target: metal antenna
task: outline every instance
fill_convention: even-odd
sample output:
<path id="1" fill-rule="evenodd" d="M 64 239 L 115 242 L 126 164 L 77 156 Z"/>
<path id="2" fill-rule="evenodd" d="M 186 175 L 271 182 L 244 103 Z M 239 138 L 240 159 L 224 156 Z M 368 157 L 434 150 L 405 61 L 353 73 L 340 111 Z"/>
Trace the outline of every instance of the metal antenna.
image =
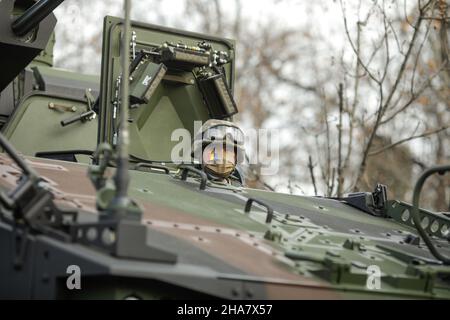
<path id="1" fill-rule="evenodd" d="M 130 34 L 131 26 L 130 18 L 131 4 L 131 0 L 124 0 L 124 24 L 122 42 L 122 67 L 121 96 L 119 135 L 117 150 L 118 155 L 117 164 L 117 169 L 115 177 L 116 193 L 115 199 L 112 200 L 113 207 L 120 211 L 129 207 L 131 202 L 128 196 L 128 190 L 130 177 L 128 169 L 129 165 L 129 131 L 128 127 L 129 109 L 129 76 L 128 72 L 130 63 L 130 56 L 129 47 L 131 38 Z"/>

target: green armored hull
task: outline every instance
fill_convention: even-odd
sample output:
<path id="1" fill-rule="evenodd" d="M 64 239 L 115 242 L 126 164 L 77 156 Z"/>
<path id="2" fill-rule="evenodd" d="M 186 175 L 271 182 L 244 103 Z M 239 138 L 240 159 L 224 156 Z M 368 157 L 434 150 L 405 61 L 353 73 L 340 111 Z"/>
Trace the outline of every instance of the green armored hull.
<path id="1" fill-rule="evenodd" d="M 11 261 L 4 259 L 1 264 L 2 297 L 37 298 L 112 298 L 123 299 L 129 296 L 144 298 L 171 298 L 214 297 L 237 299 L 267 299 L 450 298 L 450 287 L 448 281 L 450 269 L 434 259 L 422 243 L 413 243 L 418 239 L 415 229 L 392 219 L 375 217 L 336 200 L 295 196 L 242 188 L 218 188 L 210 185 L 202 191 L 197 180 L 181 181 L 170 174 L 132 171 L 130 193 L 143 209 L 141 224 L 148 230 L 140 234 L 125 230 L 119 237 L 129 238 L 118 255 L 112 255 L 102 245 L 102 225 L 92 226 L 96 231 L 86 231 L 82 238 L 61 241 L 45 234 L 28 235 L 28 250 L 21 270 L 11 268 Z M 29 163 L 43 177 L 59 208 L 79 211 L 78 223 L 88 223 L 97 219 L 95 190 L 86 175 L 87 167 L 83 165 L 29 158 Z M 18 171 L 7 157 L 1 156 L 2 187 L 8 189 L 14 187 Z M 0 234 L 3 256 L 13 257 L 12 226 L 5 221 L 0 224 Z M 69 291 L 66 286 L 68 265 L 79 265 L 82 276 L 82 291 Z M 267 208 L 255 204 L 248 213 L 244 211 L 249 198 L 261 200 L 274 210 L 271 222 L 266 224 Z M 373 286 L 371 268 L 379 269 L 380 282 L 378 287 Z M 142 249 L 148 254 L 137 260 Z M 392 201 L 391 206 L 402 205 Z M 89 238 L 89 232 L 97 236 Z"/>
<path id="2" fill-rule="evenodd" d="M 448 213 L 434 213 L 400 201 L 386 199 L 386 187 L 381 185 L 372 193 L 356 193 L 340 199 L 298 196 L 247 188 L 237 168 L 230 177 L 232 184 L 211 178 L 197 163 L 172 162 L 172 152 L 178 141 L 173 140 L 172 133 L 179 128 L 194 136 L 196 121 L 231 121 L 238 108 L 233 98 L 235 46 L 231 40 L 139 23 L 112 17 L 105 17 L 101 79 L 52 68 L 53 27 L 56 22 L 51 12 L 55 5 L 45 1 L 23 1 L 15 8 L 12 1 L 0 1 L 0 31 L 1 59 L 14 61 L 0 78 L 0 113 L 2 122 L 0 171 L 0 299 L 169 299 L 190 298 L 259 299 L 450 299 L 450 267 L 445 257 L 450 255 L 449 236 L 450 218 Z M 123 86 L 123 70 L 130 69 L 129 86 Z M 130 102 L 129 117 L 122 117 L 124 101 Z M 20 95 L 10 94 L 16 86 L 21 87 Z M 435 171 L 444 173 L 449 167 L 441 167 Z M 421 184 L 415 193 L 417 203 Z M 125 51 L 131 59 L 123 59 Z"/>

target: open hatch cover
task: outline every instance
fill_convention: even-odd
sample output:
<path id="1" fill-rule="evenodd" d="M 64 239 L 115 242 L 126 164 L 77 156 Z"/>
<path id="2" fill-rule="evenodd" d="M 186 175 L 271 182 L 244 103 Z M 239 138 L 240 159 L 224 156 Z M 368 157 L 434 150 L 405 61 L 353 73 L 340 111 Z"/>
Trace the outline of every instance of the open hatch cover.
<path id="1" fill-rule="evenodd" d="M 172 149 L 179 141 L 171 141 L 173 130 L 181 128 L 187 129 L 194 137 L 194 121 L 205 121 L 212 118 L 230 119 L 237 111 L 232 94 L 234 85 L 235 50 L 233 41 L 216 37 L 147 24 L 132 22 L 132 41 L 129 48 L 132 57 L 130 72 L 130 156 L 149 161 L 170 162 Z M 114 145 L 118 134 L 118 110 L 120 106 L 121 56 L 122 19 L 108 16 L 104 20 L 99 127 L 98 142 L 107 142 Z"/>

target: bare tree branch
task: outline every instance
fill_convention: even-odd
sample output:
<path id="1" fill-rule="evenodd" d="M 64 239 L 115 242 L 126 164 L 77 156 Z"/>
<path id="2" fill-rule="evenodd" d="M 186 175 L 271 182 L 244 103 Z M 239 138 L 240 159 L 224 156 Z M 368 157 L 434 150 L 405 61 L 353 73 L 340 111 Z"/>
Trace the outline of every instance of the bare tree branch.
<path id="1" fill-rule="evenodd" d="M 214 0 L 213 3 L 214 3 L 216 19 L 217 24 L 216 25 L 216 33 L 219 34 L 223 34 L 223 30 L 222 17 L 223 16 L 219 0 Z"/>
<path id="2" fill-rule="evenodd" d="M 369 156 L 374 156 L 393 148 L 394 148 L 400 145 L 409 141 L 426 137 L 437 134 L 442 131 L 447 130 L 450 126 L 446 126 L 430 131 L 428 131 L 418 135 L 413 135 L 407 138 L 403 139 L 400 140 L 387 146 L 377 150 L 369 153 Z"/>
<path id="3" fill-rule="evenodd" d="M 339 113 L 338 134 L 338 162 L 337 173 L 338 177 L 337 192 L 338 197 L 342 196 L 343 179 L 342 164 L 342 125 L 343 107 L 344 103 L 343 92 L 343 85 L 341 82 L 339 85 L 339 93 L 338 91 L 339 99 Z"/>
<path id="4" fill-rule="evenodd" d="M 380 97 L 379 95 L 380 102 L 379 107 L 377 113 L 377 118 L 371 130 L 369 139 L 365 145 L 361 161 L 356 179 L 354 183 L 354 188 L 357 189 L 359 183 L 362 176 L 364 175 L 369 154 L 369 152 L 383 116 L 385 112 L 388 108 L 402 78 L 406 68 L 406 65 L 409 59 L 419 33 L 420 27 L 422 20 L 420 15 L 414 26 L 414 31 L 406 53 L 404 57 L 401 65 L 398 72 L 394 83 L 388 94 L 386 101 L 383 102 L 383 84 L 379 81 L 379 89 Z M 423 8 L 419 8 L 419 11 L 422 12 Z"/>
<path id="5" fill-rule="evenodd" d="M 314 189 L 314 193 L 316 196 L 318 195 L 316 181 L 314 172 L 314 168 L 311 155 L 310 157 L 309 155 L 309 161 L 308 166 L 310 174 L 310 175 Z"/>

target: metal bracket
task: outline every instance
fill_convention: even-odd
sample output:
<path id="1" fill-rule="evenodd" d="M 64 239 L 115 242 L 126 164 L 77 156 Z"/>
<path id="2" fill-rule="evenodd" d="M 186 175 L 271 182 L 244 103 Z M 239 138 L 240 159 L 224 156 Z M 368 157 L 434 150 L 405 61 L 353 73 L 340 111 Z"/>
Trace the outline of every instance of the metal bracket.
<path id="1" fill-rule="evenodd" d="M 349 205 L 375 216 L 384 217 L 386 214 L 387 194 L 387 190 L 386 186 L 378 183 L 373 193 L 365 192 L 349 193 L 347 197 L 341 198 L 337 198 L 337 200 L 345 201 Z"/>
<path id="2" fill-rule="evenodd" d="M 137 39 L 137 35 L 135 31 L 132 31 L 130 47 L 131 47 L 132 54 L 131 55 L 132 59 L 135 59 L 136 57 L 136 53 Z"/>
<path id="3" fill-rule="evenodd" d="M 88 167 L 88 175 L 91 181 L 97 190 L 104 187 L 106 183 L 107 178 L 105 176 L 105 171 L 113 157 L 113 151 L 110 145 L 106 143 L 101 143 L 93 154 L 93 160 L 94 164 Z"/>
<path id="4" fill-rule="evenodd" d="M 206 188 L 207 181 L 207 177 L 206 173 L 200 170 L 194 168 L 190 166 L 181 166 L 180 169 L 182 170 L 181 179 L 181 180 L 186 181 L 188 176 L 189 171 L 190 172 L 195 174 L 201 178 L 200 189 L 201 190 L 205 190 Z"/>
<path id="5" fill-rule="evenodd" d="M 450 218 L 449 218 L 442 214 L 433 213 L 433 212 L 422 209 L 421 208 L 418 214 L 421 222 L 422 228 L 427 232 L 432 235 L 442 239 L 447 239 L 447 237 L 450 233 Z M 393 201 L 388 201 L 387 208 L 386 212 L 387 216 L 395 220 L 400 223 L 414 228 L 415 227 L 412 215 L 413 206 L 407 203 L 395 200 L 391 200 Z"/>
<path id="6" fill-rule="evenodd" d="M 117 226 L 118 222 L 114 220 L 108 221 L 102 221 L 86 224 L 78 224 L 70 226 L 70 231 L 71 241 L 74 242 L 89 246 L 93 246 L 101 249 L 110 253 L 114 253 L 114 247 L 116 240 Z"/>
<path id="7" fill-rule="evenodd" d="M 134 170 L 138 170 L 142 168 L 146 168 L 160 170 L 164 171 L 166 175 L 170 174 L 170 172 L 169 168 L 166 167 L 161 165 L 157 165 L 149 163 L 141 163 L 143 162 L 139 163 L 134 166 Z"/>
<path id="8" fill-rule="evenodd" d="M 27 244 L 27 235 L 31 232 L 46 234 L 59 239 L 67 240 L 68 238 L 64 231 L 64 223 L 67 218 L 75 222 L 77 215 L 77 211 L 64 211 L 59 209 L 53 202 L 54 198 L 52 193 L 40 186 L 40 180 L 35 180 L 25 175 L 23 175 L 18 186 L 8 194 L 2 194 L 2 205 L 13 213 L 14 259 L 14 266 L 17 270 L 21 268 L 25 260 Z"/>
<path id="9" fill-rule="evenodd" d="M 78 115 L 75 116 L 67 119 L 60 122 L 63 127 L 67 126 L 76 122 L 80 121 L 83 123 L 87 121 L 90 121 L 96 118 L 96 113 L 93 109 L 95 103 L 95 99 L 92 94 L 90 89 L 86 89 L 85 94 L 87 105 L 87 111 Z"/>
<path id="10" fill-rule="evenodd" d="M 122 258 L 127 258 L 162 262 L 167 263 L 176 263 L 177 259 L 177 255 L 165 249 L 164 241 L 147 241 L 155 235 L 147 226 L 142 224 L 141 221 L 133 221 L 122 219 L 109 219 L 110 214 L 104 213 L 105 220 L 87 224 L 76 224 L 71 226 L 70 232 L 73 242 L 79 243 L 86 246 L 97 248 L 109 254 Z"/>
<path id="11" fill-rule="evenodd" d="M 261 205 L 267 209 L 267 214 L 265 222 L 270 224 L 273 218 L 273 209 L 267 204 L 259 200 L 253 198 L 249 198 L 246 203 L 244 212 L 249 213 L 251 210 L 253 203 L 256 203 Z"/>

